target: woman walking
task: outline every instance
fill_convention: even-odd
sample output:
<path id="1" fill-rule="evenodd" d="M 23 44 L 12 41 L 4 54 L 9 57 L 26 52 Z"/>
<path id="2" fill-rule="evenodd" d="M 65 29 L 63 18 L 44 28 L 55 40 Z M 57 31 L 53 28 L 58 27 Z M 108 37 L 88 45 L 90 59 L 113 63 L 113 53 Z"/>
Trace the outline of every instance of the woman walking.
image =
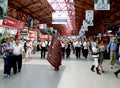
<path id="1" fill-rule="evenodd" d="M 61 44 L 60 39 L 57 38 L 55 34 L 55 31 L 52 37 L 52 40 L 49 48 L 48 51 L 47 59 L 50 64 L 56 69 L 53 70 L 58 71 L 59 69 L 60 64 L 61 66 L 62 55 Z"/>
<path id="2" fill-rule="evenodd" d="M 98 46 L 99 40 L 97 39 L 96 38 L 92 45 L 92 55 L 94 59 L 94 62 L 92 66 L 91 67 L 91 71 L 95 72 L 94 71 L 94 67 L 96 67 L 96 70 L 97 74 L 101 74 L 99 71 L 98 66 L 99 66 L 98 62 L 99 54 L 99 44 Z"/>
<path id="3" fill-rule="evenodd" d="M 10 42 L 10 38 L 6 38 L 6 43 L 3 43 L 2 46 L 2 50 L 4 63 L 4 71 L 5 77 L 9 77 L 10 75 L 11 68 L 13 64 L 12 61 L 13 57 L 11 56 L 13 56 L 13 52 L 12 45 Z"/>

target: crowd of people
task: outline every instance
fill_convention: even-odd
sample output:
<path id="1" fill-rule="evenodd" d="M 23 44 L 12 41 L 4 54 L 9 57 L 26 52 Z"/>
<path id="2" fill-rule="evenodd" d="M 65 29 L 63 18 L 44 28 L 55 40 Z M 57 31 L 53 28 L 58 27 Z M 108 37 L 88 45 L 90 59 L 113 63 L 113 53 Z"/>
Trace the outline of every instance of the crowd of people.
<path id="1" fill-rule="evenodd" d="M 105 42 L 103 39 L 99 38 L 79 38 L 81 37 L 74 39 L 59 38 L 61 37 L 57 38 L 54 34 L 53 37 L 51 41 L 43 40 L 39 41 L 27 39 L 26 40 L 22 38 L 23 39 L 6 38 L 4 42 L 1 45 L 1 52 L 3 56 L 4 62 L 4 72 L 5 76 L 10 76 L 11 72 L 11 68 L 13 68 L 13 73 L 16 74 L 16 73 L 21 71 L 22 65 L 22 60 L 23 56 L 27 60 L 25 61 L 33 59 L 32 58 L 31 53 L 35 54 L 35 52 L 40 50 L 41 53 L 40 58 L 46 58 L 49 62 L 55 69 L 55 71 L 58 71 L 61 64 L 62 59 L 67 58 L 65 59 L 69 59 L 71 54 L 74 55 L 75 55 L 76 59 L 81 59 L 81 55 L 82 57 L 83 55 L 84 59 L 90 58 L 88 56 L 90 53 L 94 59 L 94 63 L 92 64 L 90 69 L 91 69 L 92 72 L 95 72 L 94 68 L 96 69 L 96 73 L 100 75 L 102 73 L 100 72 L 105 73 L 105 71 L 102 65 L 104 57 L 104 54 L 107 50 L 108 55 L 110 55 L 110 67 L 112 70 L 115 66 L 115 62 L 117 58 L 118 60 L 120 53 L 120 44 L 117 42 L 115 37 L 112 37 L 110 41 L 109 42 Z M 120 69 L 113 74 L 117 77 L 118 77 L 118 73 L 120 72 Z M 46 53 L 46 52 L 48 52 L 47 56 Z"/>

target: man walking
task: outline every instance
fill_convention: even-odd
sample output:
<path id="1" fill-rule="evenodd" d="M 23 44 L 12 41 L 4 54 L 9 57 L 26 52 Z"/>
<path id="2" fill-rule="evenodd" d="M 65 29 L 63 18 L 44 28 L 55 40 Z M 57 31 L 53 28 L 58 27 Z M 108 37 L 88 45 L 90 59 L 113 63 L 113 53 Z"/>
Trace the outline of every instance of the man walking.
<path id="1" fill-rule="evenodd" d="M 13 50 L 14 58 L 13 62 L 14 62 L 13 68 L 14 74 L 16 74 L 18 70 L 18 72 L 20 72 L 22 67 L 22 57 L 24 50 L 21 44 L 20 45 L 18 38 L 17 40 L 16 38 L 15 43 L 13 46 Z M 18 68 L 18 69 L 17 70 L 17 68 Z"/>

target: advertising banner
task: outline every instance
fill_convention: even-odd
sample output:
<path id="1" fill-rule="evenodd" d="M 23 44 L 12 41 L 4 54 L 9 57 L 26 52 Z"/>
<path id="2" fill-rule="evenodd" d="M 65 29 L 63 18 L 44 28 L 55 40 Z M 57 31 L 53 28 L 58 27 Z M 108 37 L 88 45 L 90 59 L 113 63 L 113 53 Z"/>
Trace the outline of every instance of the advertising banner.
<path id="1" fill-rule="evenodd" d="M 94 11 L 92 10 L 86 10 L 86 22 L 88 25 L 89 26 L 93 26 L 93 19 Z"/>
<path id="2" fill-rule="evenodd" d="M 88 31 L 88 25 L 86 21 L 84 20 L 83 19 L 83 24 L 82 29 L 85 29 L 83 30 Z"/>
<path id="3" fill-rule="evenodd" d="M 10 17 L 6 18 L 8 19 L 4 19 L 2 25 L 5 26 L 16 28 L 18 28 L 20 24 L 20 21 Z"/>
<path id="4" fill-rule="evenodd" d="M 51 34 L 48 39 L 48 35 L 41 35 L 39 40 L 49 40 L 47 39 L 51 40 L 52 38 Z"/>
<path id="5" fill-rule="evenodd" d="M 94 9 L 97 10 L 110 10 L 110 0 L 94 0 Z"/>
<path id="6" fill-rule="evenodd" d="M 37 34 L 34 30 L 30 30 L 28 31 L 29 35 L 29 38 L 37 38 Z"/>
<path id="7" fill-rule="evenodd" d="M 33 29 L 34 23 L 34 19 L 33 18 L 29 16 L 28 19 L 28 27 L 31 29 Z"/>
<path id="8" fill-rule="evenodd" d="M 8 0 L 0 0 L 0 19 L 6 19 L 7 18 L 8 10 Z"/>
<path id="9" fill-rule="evenodd" d="M 44 24 L 42 32 L 45 34 L 47 31 L 47 24 Z"/>
<path id="10" fill-rule="evenodd" d="M 52 34 L 54 30 L 53 27 L 50 27 L 50 34 Z"/>

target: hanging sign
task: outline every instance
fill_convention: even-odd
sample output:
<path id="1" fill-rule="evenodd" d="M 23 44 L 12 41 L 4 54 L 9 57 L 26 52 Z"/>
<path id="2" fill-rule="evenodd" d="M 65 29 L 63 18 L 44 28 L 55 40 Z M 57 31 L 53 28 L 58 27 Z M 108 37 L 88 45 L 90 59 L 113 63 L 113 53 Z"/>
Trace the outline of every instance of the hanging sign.
<path id="1" fill-rule="evenodd" d="M 8 19 L 4 19 L 2 25 L 5 26 L 16 28 L 18 28 L 20 23 L 20 21 L 10 17 L 6 18 Z"/>
<path id="2" fill-rule="evenodd" d="M 6 19 L 7 18 L 8 6 L 8 0 L 0 0 L 0 19 Z"/>
<path id="3" fill-rule="evenodd" d="M 93 26 L 93 12 L 94 14 L 93 10 L 86 10 L 86 22 L 88 25 L 89 26 Z"/>
<path id="4" fill-rule="evenodd" d="M 34 23 L 34 19 L 33 18 L 29 16 L 28 19 L 28 27 L 31 29 L 33 29 Z"/>
<path id="5" fill-rule="evenodd" d="M 110 0 L 94 0 L 94 9 L 97 10 L 110 10 Z"/>
<path id="6" fill-rule="evenodd" d="M 86 31 L 88 31 L 88 25 L 86 21 L 84 20 L 83 19 L 83 24 L 82 28 Z"/>

